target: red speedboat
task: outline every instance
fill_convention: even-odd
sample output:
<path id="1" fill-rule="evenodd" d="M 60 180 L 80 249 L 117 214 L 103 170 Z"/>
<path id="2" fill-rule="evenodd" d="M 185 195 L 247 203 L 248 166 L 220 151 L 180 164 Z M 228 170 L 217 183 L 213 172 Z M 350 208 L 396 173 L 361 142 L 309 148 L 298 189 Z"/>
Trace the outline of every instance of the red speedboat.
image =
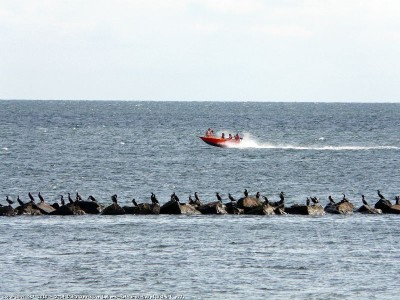
<path id="1" fill-rule="evenodd" d="M 234 146 L 240 144 L 241 140 L 241 138 L 238 139 L 232 138 L 231 139 L 227 138 L 217 137 L 213 136 L 208 135 L 200 137 L 204 142 L 212 146 L 225 148 L 227 147 Z"/>

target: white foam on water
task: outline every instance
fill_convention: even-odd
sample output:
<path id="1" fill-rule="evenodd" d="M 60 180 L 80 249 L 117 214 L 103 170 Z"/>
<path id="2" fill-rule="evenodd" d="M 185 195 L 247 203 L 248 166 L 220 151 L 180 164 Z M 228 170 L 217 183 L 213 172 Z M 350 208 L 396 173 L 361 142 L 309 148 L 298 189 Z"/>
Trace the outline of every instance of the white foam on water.
<path id="1" fill-rule="evenodd" d="M 243 139 L 241 143 L 236 145 L 229 145 L 229 148 L 233 148 L 246 149 L 250 148 L 257 149 L 269 149 L 306 150 L 334 151 L 352 150 L 356 151 L 365 150 L 400 150 L 400 147 L 394 146 L 353 146 L 349 145 L 339 146 L 333 146 L 329 145 L 323 146 L 302 146 L 287 144 L 275 144 L 263 142 L 258 141 L 246 132 L 243 136 Z"/>

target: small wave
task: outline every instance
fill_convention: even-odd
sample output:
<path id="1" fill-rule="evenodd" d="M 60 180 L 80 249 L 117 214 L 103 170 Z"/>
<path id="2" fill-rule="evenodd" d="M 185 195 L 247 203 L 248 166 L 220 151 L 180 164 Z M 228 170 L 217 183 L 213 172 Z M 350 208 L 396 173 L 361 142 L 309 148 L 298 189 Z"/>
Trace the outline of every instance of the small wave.
<path id="1" fill-rule="evenodd" d="M 351 150 L 355 151 L 366 150 L 399 150 L 400 147 L 394 146 L 353 146 L 349 145 L 349 146 L 345 145 L 341 146 L 332 146 L 328 145 L 324 146 L 302 146 L 287 144 L 275 144 L 258 142 L 258 141 L 247 134 L 245 134 L 243 139 L 241 143 L 237 145 L 230 146 L 230 148 L 234 148 L 245 149 L 249 148 L 258 149 L 271 149 L 294 150 L 307 150 L 330 151 L 340 151 L 347 150 L 345 151 Z"/>

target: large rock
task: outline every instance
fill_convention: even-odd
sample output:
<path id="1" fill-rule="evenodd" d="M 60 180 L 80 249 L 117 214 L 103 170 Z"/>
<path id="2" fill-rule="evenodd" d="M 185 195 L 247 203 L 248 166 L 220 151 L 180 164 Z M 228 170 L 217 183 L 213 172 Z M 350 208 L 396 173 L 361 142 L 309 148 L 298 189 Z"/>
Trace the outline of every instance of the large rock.
<path id="1" fill-rule="evenodd" d="M 152 214 L 159 214 L 160 212 L 160 205 L 158 204 L 141 203 L 137 205 L 139 206 L 124 206 L 123 208 L 126 214 L 139 214 L 143 215 Z"/>
<path id="2" fill-rule="evenodd" d="M 237 202 L 237 207 L 245 210 L 245 212 L 249 210 L 251 210 L 257 207 L 262 207 L 263 203 L 264 202 L 260 200 L 255 197 L 249 196 L 248 197 L 240 198 Z"/>
<path id="3" fill-rule="evenodd" d="M 389 200 L 385 199 L 381 199 L 375 204 L 375 208 L 378 209 L 380 209 L 383 213 L 394 214 L 400 214 L 400 205 L 396 204 L 397 205 L 392 205 L 392 204 Z"/>
<path id="4" fill-rule="evenodd" d="M 3 206 L 1 207 L 0 208 L 0 216 L 15 216 L 16 214 L 14 210 L 11 206 Z"/>
<path id="5" fill-rule="evenodd" d="M 101 214 L 104 215 L 124 215 L 125 213 L 124 209 L 116 203 L 112 203 L 112 204 L 105 208 L 104 209 Z"/>
<path id="6" fill-rule="evenodd" d="M 76 205 L 87 214 L 98 214 L 102 212 L 103 208 L 98 202 L 94 201 L 76 201 L 75 204 Z"/>
<path id="7" fill-rule="evenodd" d="M 42 214 L 50 214 L 56 210 L 53 206 L 46 202 L 40 202 L 36 204 L 37 208 L 39 209 Z"/>
<path id="8" fill-rule="evenodd" d="M 382 210 L 381 209 L 377 209 L 372 207 L 368 205 L 363 205 L 356 211 L 358 212 L 366 214 L 382 214 Z"/>
<path id="9" fill-rule="evenodd" d="M 352 214 L 354 210 L 354 205 L 350 202 L 346 201 L 342 201 L 334 204 L 330 203 L 324 207 L 325 212 L 333 214 Z"/>
<path id="10" fill-rule="evenodd" d="M 18 215 L 39 215 L 43 214 L 41 212 L 35 203 L 31 202 L 29 202 L 17 207 L 15 210 Z"/>
<path id="11" fill-rule="evenodd" d="M 237 207 L 237 202 L 233 201 L 235 202 L 230 202 L 225 204 L 225 209 L 228 214 L 244 214 L 244 209 L 240 208 Z"/>
<path id="12" fill-rule="evenodd" d="M 160 210 L 160 214 L 200 214 L 200 213 L 195 207 L 190 204 L 185 203 L 183 204 L 173 200 L 171 200 L 161 206 Z"/>
<path id="13" fill-rule="evenodd" d="M 289 214 L 306 215 L 320 216 L 325 214 L 324 208 L 320 205 L 317 204 L 313 205 L 301 205 L 295 204 L 290 207 L 285 207 L 285 212 Z"/>
<path id="14" fill-rule="evenodd" d="M 49 214 L 53 215 L 84 215 L 85 213 L 79 206 L 75 204 L 76 202 L 74 203 L 69 203 L 65 205 L 60 206 L 59 208 Z"/>
<path id="15" fill-rule="evenodd" d="M 275 211 L 277 208 L 269 204 L 263 203 L 265 204 L 259 205 L 261 206 L 256 206 L 252 208 L 248 208 L 245 210 L 245 214 L 256 215 L 274 215 L 276 214 Z M 280 212 L 279 214 L 281 214 Z"/>
<path id="16" fill-rule="evenodd" d="M 202 206 L 197 207 L 198 212 L 199 211 L 203 214 L 227 214 L 227 212 L 225 208 L 225 205 L 219 201 L 215 201 L 217 202 L 213 202 L 201 205 Z"/>

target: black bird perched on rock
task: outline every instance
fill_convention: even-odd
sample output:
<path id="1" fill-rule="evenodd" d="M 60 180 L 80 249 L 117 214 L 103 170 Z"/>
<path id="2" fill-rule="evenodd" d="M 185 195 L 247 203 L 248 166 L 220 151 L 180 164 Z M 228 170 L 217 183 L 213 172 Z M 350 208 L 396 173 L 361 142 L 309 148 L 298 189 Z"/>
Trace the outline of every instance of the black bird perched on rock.
<path id="1" fill-rule="evenodd" d="M 194 194 L 196 200 L 199 201 L 200 201 L 199 196 L 198 198 L 198 194 L 196 191 Z"/>
<path id="2" fill-rule="evenodd" d="M 216 196 L 218 200 L 218 201 L 222 202 L 222 197 L 218 194 L 220 193 L 216 192 Z"/>
<path id="3" fill-rule="evenodd" d="M 344 193 L 343 194 L 343 199 L 341 200 L 342 204 L 344 202 L 349 202 L 349 201 L 346 197 Z"/>
<path id="4" fill-rule="evenodd" d="M 195 203 L 191 196 L 192 195 L 189 195 L 188 200 L 189 200 L 188 203 L 192 205 L 193 204 Z"/>
<path id="5" fill-rule="evenodd" d="M 313 203 L 315 205 L 319 203 L 319 201 L 317 197 L 311 197 L 311 200 Z"/>
<path id="6" fill-rule="evenodd" d="M 180 201 L 178 197 L 175 193 L 175 191 L 171 196 L 171 200 L 174 201 L 178 202 L 179 204 L 180 202 Z"/>
<path id="7" fill-rule="evenodd" d="M 265 205 L 266 204 L 269 204 L 269 200 L 266 196 L 262 196 L 264 200 Z"/>
<path id="8" fill-rule="evenodd" d="M 310 200 L 308 196 L 306 199 L 306 206 L 310 206 Z"/>
<path id="9" fill-rule="evenodd" d="M 31 202 L 35 202 L 35 200 L 33 196 L 32 196 L 30 192 L 29 191 L 28 195 L 30 199 Z"/>
<path id="10" fill-rule="evenodd" d="M 76 194 L 76 201 L 82 201 L 82 197 L 80 196 L 78 192 Z"/>
<path id="11" fill-rule="evenodd" d="M 24 202 L 20 200 L 20 198 L 18 194 L 17 200 L 20 206 L 24 206 Z"/>
<path id="12" fill-rule="evenodd" d="M 39 198 L 41 203 L 45 202 L 44 201 L 44 198 L 42 196 L 40 192 L 39 191 L 38 196 Z"/>
<path id="13" fill-rule="evenodd" d="M 247 197 L 248 197 L 248 192 L 246 188 L 244 191 L 244 196 Z"/>
<path id="14" fill-rule="evenodd" d="M 400 196 L 395 196 L 396 204 L 395 202 L 396 205 L 400 204 Z"/>
<path id="15" fill-rule="evenodd" d="M 257 192 L 256 194 L 256 198 L 259 199 L 260 197 L 260 192 Z"/>
<path id="16" fill-rule="evenodd" d="M 11 204 L 15 203 L 11 200 L 10 200 L 8 196 L 6 196 L 6 200 L 9 205 L 11 206 Z"/>
<path id="17" fill-rule="evenodd" d="M 65 201 L 64 200 L 63 195 L 60 195 L 60 198 L 61 206 L 64 206 L 65 205 Z"/>
<path id="18" fill-rule="evenodd" d="M 117 204 L 117 194 L 115 194 L 111 196 L 111 199 L 113 203 Z"/>
<path id="19" fill-rule="evenodd" d="M 362 195 L 362 201 L 364 205 L 369 206 L 369 205 L 365 199 L 365 197 L 366 196 Z"/>
<path id="20" fill-rule="evenodd" d="M 285 196 L 284 192 L 280 192 L 279 196 L 280 198 L 280 202 L 281 204 L 284 203 L 284 196 Z"/>
<path id="21" fill-rule="evenodd" d="M 380 190 L 377 190 L 378 195 L 382 201 L 384 199 L 386 198 L 381 194 Z"/>
<path id="22" fill-rule="evenodd" d="M 134 197 L 132 200 L 133 205 L 136 207 L 138 207 L 138 205 Z"/>
<path id="23" fill-rule="evenodd" d="M 74 203 L 73 199 L 71 197 L 70 193 L 68 193 L 67 192 L 68 196 L 69 203 Z"/>
<path id="24" fill-rule="evenodd" d="M 154 193 L 151 193 L 151 198 L 152 204 L 159 204 L 159 202 L 156 197 Z"/>
<path id="25" fill-rule="evenodd" d="M 89 198 L 87 199 L 95 202 L 96 201 L 97 202 L 95 198 L 91 195 L 88 197 Z"/>
<path id="26" fill-rule="evenodd" d="M 235 202 L 236 200 L 236 198 L 235 200 L 229 192 L 228 197 L 230 200 L 230 201 Z"/>
<path id="27" fill-rule="evenodd" d="M 332 204 L 333 205 L 337 203 L 333 200 L 333 199 L 331 195 L 330 194 L 328 198 L 330 202 L 330 204 Z"/>

